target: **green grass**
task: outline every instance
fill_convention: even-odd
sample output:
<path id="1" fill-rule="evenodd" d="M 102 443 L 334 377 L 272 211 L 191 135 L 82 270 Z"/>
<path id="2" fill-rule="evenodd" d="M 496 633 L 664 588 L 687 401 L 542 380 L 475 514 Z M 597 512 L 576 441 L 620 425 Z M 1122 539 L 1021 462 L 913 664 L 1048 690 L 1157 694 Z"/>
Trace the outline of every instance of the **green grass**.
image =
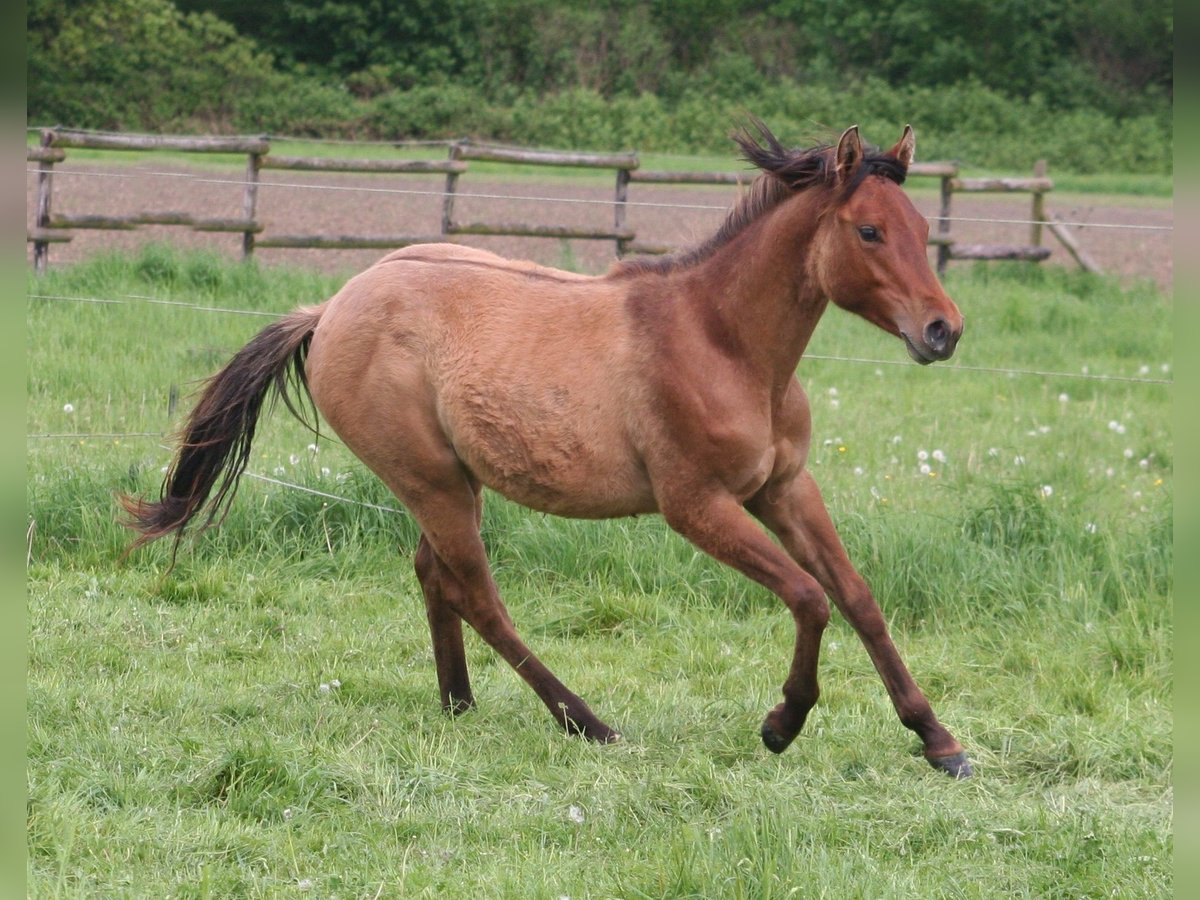
<path id="1" fill-rule="evenodd" d="M 1005 264 L 953 270 L 947 282 L 969 324 L 952 364 L 911 366 L 897 341 L 835 309 L 821 323 L 809 353 L 880 361 L 803 360 L 800 368 L 815 408 L 814 471 L 851 555 L 874 588 L 911 670 L 976 764 L 977 778 L 958 784 L 927 767 L 915 738 L 898 724 L 861 644 L 835 614 L 822 648 L 822 698 L 799 740 L 779 758 L 762 749 L 756 728 L 778 695 L 793 637 L 789 616 L 775 598 L 699 554 L 652 517 L 606 523 L 552 520 L 489 496 L 484 531 L 500 587 L 522 633 L 544 660 L 626 738 L 605 748 L 561 735 L 521 680 L 472 634 L 467 647 L 479 708 L 454 721 L 441 715 L 420 594 L 410 562 L 417 532 L 407 517 L 247 478 L 224 526 L 185 544 L 172 571 L 166 545 L 121 557 L 129 537 L 115 524 L 114 491 L 154 491 L 169 454 L 157 437 L 85 437 L 170 430 L 192 389 L 267 320 L 164 306 L 28 300 L 29 896 L 896 897 L 1158 897 L 1172 893 L 1172 390 L 1171 357 L 1171 301 L 1153 290 L 1053 269 Z M 30 281 L 30 294 L 124 300 L 135 294 L 270 313 L 323 299 L 337 284 L 303 272 L 238 265 L 154 247 L 135 257 L 104 257 Z M 262 425 L 249 471 L 369 504 L 395 502 L 334 440 L 319 441 L 280 411 Z M 966 367 L 1038 370 L 1062 375 L 997 374 Z M 1136 381 L 1077 379 L 1082 370 Z"/>

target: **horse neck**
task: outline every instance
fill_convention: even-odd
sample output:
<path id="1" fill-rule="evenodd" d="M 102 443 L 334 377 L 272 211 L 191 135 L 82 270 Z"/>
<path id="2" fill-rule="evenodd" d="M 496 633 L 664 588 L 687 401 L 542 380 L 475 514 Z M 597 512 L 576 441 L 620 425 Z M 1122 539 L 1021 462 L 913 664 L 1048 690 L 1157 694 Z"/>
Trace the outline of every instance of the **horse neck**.
<path id="1" fill-rule="evenodd" d="M 693 269 L 697 288 L 692 299 L 703 308 L 708 331 L 745 359 L 754 369 L 780 387 L 789 382 L 828 303 L 814 276 L 814 242 L 819 226 L 819 206 L 816 198 L 796 195 L 763 215 Z"/>

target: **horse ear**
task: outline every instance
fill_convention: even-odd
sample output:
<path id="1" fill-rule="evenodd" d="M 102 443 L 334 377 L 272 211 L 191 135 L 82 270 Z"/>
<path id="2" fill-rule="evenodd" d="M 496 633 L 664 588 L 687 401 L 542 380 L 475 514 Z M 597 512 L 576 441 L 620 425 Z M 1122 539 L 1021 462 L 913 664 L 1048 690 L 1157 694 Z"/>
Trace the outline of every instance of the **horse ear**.
<path id="1" fill-rule="evenodd" d="M 902 136 L 900 140 L 891 150 L 889 154 L 897 159 L 906 170 L 913 161 L 915 150 L 915 137 L 911 125 L 906 125 Z"/>
<path id="2" fill-rule="evenodd" d="M 839 140 L 835 154 L 837 179 L 839 183 L 847 181 L 862 161 L 864 153 L 858 125 L 850 127 L 844 132 Z"/>

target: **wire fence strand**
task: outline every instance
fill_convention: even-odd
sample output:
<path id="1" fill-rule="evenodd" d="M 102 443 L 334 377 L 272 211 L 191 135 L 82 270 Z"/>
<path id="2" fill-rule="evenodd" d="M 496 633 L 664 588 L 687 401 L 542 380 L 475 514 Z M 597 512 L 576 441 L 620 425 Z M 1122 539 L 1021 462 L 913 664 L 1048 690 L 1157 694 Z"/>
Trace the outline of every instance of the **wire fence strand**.
<path id="1" fill-rule="evenodd" d="M 284 313 L 279 313 L 212 306 L 131 294 L 113 298 L 86 297 L 46 294 L 28 294 L 29 299 L 59 302 L 77 302 L 107 305 L 120 305 L 132 303 L 145 303 L 172 308 L 206 312 L 265 317 L 275 319 L 281 318 Z M 950 371 L 1050 378 L 1080 379 L 1101 382 L 1120 382 L 1140 384 L 1174 385 L 1173 379 L 1164 379 L 1136 376 L 1068 372 L 949 364 L 939 366 L 937 371 Z M 909 362 L 903 361 L 805 353 L 803 360 L 817 360 L 869 365 L 909 366 Z"/>
<path id="2" fill-rule="evenodd" d="M 932 222 L 966 222 L 983 224 L 1061 226 L 1142 231 L 1173 232 L 1173 225 L 1157 225 L 1077 221 L 995 218 L 929 215 L 924 218 Z M 445 198 L 448 192 L 444 190 L 321 184 L 261 180 L 256 182 L 258 188 L 269 188 L 416 196 Z M 146 177 L 183 179 L 199 184 L 245 187 L 248 182 L 242 178 L 219 178 L 188 173 L 154 171 L 108 172 L 56 169 L 53 176 L 135 179 Z M 616 200 L 608 199 L 454 191 L 454 198 L 494 201 L 613 206 Z M 726 212 L 730 205 L 695 204 L 624 200 L 622 205 L 657 209 Z M 26 168 L 27 176 L 40 174 L 37 168 Z"/>

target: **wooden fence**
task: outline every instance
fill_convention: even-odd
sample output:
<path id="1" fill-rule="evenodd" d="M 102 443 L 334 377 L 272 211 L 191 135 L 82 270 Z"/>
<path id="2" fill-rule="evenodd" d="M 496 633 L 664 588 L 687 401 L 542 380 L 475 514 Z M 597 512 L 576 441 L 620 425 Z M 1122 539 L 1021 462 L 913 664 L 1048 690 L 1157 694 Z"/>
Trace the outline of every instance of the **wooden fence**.
<path id="1" fill-rule="evenodd" d="M 39 146 L 27 148 L 27 160 L 38 164 L 35 220 L 26 238 L 33 244 L 34 271 L 43 272 L 48 262 L 50 244 L 72 241 L 72 229 L 135 229 L 142 225 L 175 225 L 200 231 L 241 233 L 243 258 L 251 256 L 256 248 L 383 249 L 448 240 L 461 235 L 506 235 L 542 238 L 614 241 L 616 253 L 667 253 L 676 247 L 639 240 L 625 219 L 630 186 L 641 183 L 692 185 L 736 185 L 745 183 L 754 173 L 642 171 L 636 153 L 608 154 L 542 151 L 479 145 L 464 141 L 448 142 L 448 159 L 394 159 L 316 158 L 272 155 L 268 138 L 222 137 L 179 137 L 95 133 L 54 128 L 42 130 Z M 184 211 L 154 211 L 122 216 L 98 214 L 62 214 L 53 212 L 53 169 L 72 148 L 136 151 L 166 150 L 201 153 L 246 154 L 247 162 L 240 213 L 224 218 L 197 218 Z M 446 175 L 440 226 L 418 234 L 351 235 L 266 233 L 258 213 L 259 174 L 265 169 L 363 173 Z M 928 242 L 937 247 L 937 269 L 943 272 L 949 260 L 1044 260 L 1052 251 L 1041 243 L 1044 223 L 1084 268 L 1096 268 L 1061 224 L 1046 218 L 1044 195 L 1053 190 L 1053 182 L 1045 176 L 1045 163 L 1039 163 L 1032 178 L 961 179 L 957 163 L 914 163 L 909 170 L 910 177 L 939 179 L 941 203 L 936 228 Z M 472 161 L 615 171 L 612 227 L 585 227 L 512 222 L 459 222 L 454 215 L 459 183 Z M 1032 194 L 1030 241 L 1024 245 L 986 245 L 957 243 L 951 232 L 953 194 L 960 192 L 1022 192 Z"/>

